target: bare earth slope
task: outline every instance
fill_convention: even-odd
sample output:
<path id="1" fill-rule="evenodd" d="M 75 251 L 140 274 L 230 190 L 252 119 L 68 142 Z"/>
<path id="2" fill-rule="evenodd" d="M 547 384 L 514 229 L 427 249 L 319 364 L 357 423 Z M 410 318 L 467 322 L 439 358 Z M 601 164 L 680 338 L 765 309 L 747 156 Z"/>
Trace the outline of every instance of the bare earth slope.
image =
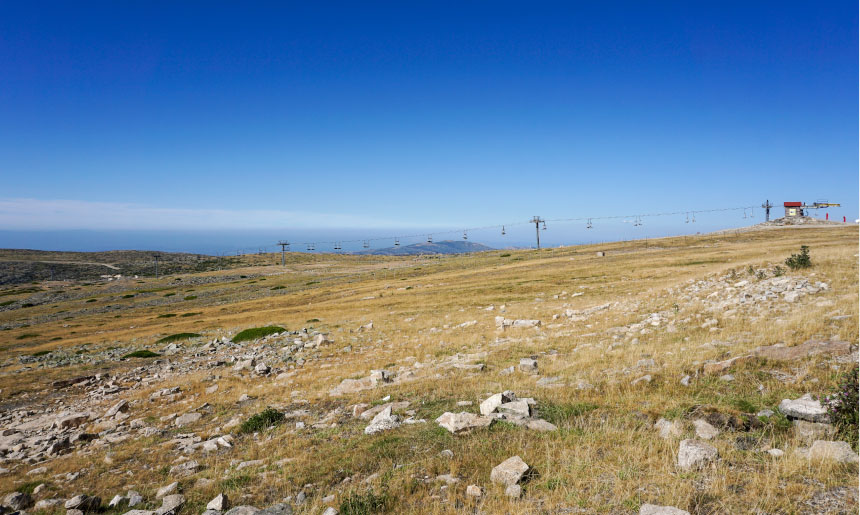
<path id="1" fill-rule="evenodd" d="M 791 402 L 806 394 L 823 395 L 835 389 L 839 376 L 858 362 L 858 234 L 856 226 L 764 230 L 534 251 L 491 251 L 468 257 L 290 256 L 287 268 L 273 265 L 281 256 L 247 257 L 229 270 L 97 283 L 37 283 L 5 289 L 0 301 L 0 499 L 4 505 L 29 511 L 100 510 L 112 512 L 202 513 L 219 493 L 228 501 L 213 504 L 210 515 L 243 505 L 280 513 L 321 513 L 329 506 L 343 513 L 637 513 L 668 505 L 692 513 L 857 513 L 857 450 L 839 439 L 812 401 Z M 803 244 L 810 247 L 813 267 L 798 272 L 776 269 Z M 273 326 L 243 339 L 243 329 Z M 123 357 L 144 349 L 158 357 Z"/>

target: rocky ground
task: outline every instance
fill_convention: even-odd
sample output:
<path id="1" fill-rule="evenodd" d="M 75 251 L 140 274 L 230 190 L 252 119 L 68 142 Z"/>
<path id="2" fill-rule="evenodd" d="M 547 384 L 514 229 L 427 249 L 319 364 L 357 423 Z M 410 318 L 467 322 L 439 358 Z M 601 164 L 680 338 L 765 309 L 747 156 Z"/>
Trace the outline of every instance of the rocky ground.
<path id="1" fill-rule="evenodd" d="M 3 511 L 84 513 L 96 511 L 139 515 L 193 513 L 242 515 L 256 513 L 486 512 L 683 514 L 688 513 L 856 513 L 858 452 L 837 430 L 819 397 L 833 390 L 840 375 L 857 363 L 857 228 L 841 228 L 830 234 L 760 234 L 750 239 L 651 242 L 651 248 L 609 247 L 606 259 L 583 247 L 541 256 L 533 251 L 514 252 L 515 261 L 495 255 L 419 266 L 409 274 L 310 285 L 273 298 L 273 282 L 246 284 L 264 276 L 254 269 L 243 271 L 243 289 L 226 286 L 235 276 L 203 281 L 195 317 L 159 317 L 168 306 L 141 302 L 123 309 L 129 320 L 105 318 L 106 311 L 79 311 L 88 289 L 42 305 L 40 312 L 5 311 L 5 357 L 0 367 L 0 474 Z M 788 250 L 812 241 L 814 267 L 796 272 L 779 267 Z M 265 327 L 250 338 L 241 330 Z M 145 348 L 151 357 L 129 355 Z"/>

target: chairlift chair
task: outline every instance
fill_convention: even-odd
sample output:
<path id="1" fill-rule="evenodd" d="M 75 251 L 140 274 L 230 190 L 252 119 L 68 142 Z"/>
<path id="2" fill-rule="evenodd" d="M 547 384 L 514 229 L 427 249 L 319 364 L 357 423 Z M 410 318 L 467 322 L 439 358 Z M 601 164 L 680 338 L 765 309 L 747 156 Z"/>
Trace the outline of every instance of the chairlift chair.
<path id="1" fill-rule="evenodd" d="M 428 243 L 433 243 L 432 235 L 428 235 L 427 242 Z"/>
<path id="2" fill-rule="evenodd" d="M 504 236 L 506 234 L 504 225 L 502 226 L 501 235 Z"/>
<path id="3" fill-rule="evenodd" d="M 395 247 L 399 247 L 400 246 L 400 242 L 398 238 L 395 238 L 395 239 L 394 243 Z"/>
<path id="4" fill-rule="evenodd" d="M 589 229 L 593 228 L 592 221 L 593 220 L 589 218 L 587 222 L 587 229 Z"/>
<path id="5" fill-rule="evenodd" d="M 464 229 L 463 236 L 463 240 L 467 240 L 468 238 L 467 233 Z"/>
<path id="6" fill-rule="evenodd" d="M 370 244 L 369 246 L 369 240 L 368 242 L 367 240 L 363 242 L 363 248 L 369 248 Z"/>
<path id="7" fill-rule="evenodd" d="M 542 223 L 542 230 L 546 230 L 547 229 L 545 221 L 543 222 Z"/>

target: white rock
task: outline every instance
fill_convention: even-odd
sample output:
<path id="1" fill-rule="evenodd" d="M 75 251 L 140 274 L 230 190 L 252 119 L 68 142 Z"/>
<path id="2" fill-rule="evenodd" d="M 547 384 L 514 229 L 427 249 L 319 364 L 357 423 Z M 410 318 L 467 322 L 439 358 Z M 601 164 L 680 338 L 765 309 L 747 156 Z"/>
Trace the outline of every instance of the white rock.
<path id="1" fill-rule="evenodd" d="M 383 431 L 393 429 L 401 425 L 399 417 L 397 415 L 393 415 L 391 406 L 390 405 L 374 417 L 369 425 L 365 428 L 364 433 L 370 435 Z"/>
<path id="2" fill-rule="evenodd" d="M 483 495 L 483 491 L 480 486 L 476 485 L 468 485 L 466 491 L 466 495 L 470 497 L 479 498 Z"/>
<path id="3" fill-rule="evenodd" d="M 683 429 L 679 421 L 669 421 L 664 418 L 660 418 L 655 424 L 655 428 L 657 428 L 659 432 L 659 436 L 664 439 L 667 439 L 681 436 L 683 432 Z"/>
<path id="4" fill-rule="evenodd" d="M 681 440 L 677 458 L 677 464 L 681 469 L 686 470 L 698 469 L 703 467 L 708 463 L 717 459 L 719 455 L 717 449 L 707 443 L 691 439 Z"/>
<path id="5" fill-rule="evenodd" d="M 435 420 L 440 426 L 446 429 L 453 434 L 457 434 L 469 431 L 476 428 L 487 427 L 495 420 L 491 417 L 481 416 L 466 412 L 456 413 L 445 412 Z"/>
<path id="6" fill-rule="evenodd" d="M 510 498 L 519 499 L 522 494 L 522 487 L 518 484 L 507 485 L 505 492 L 505 495 Z"/>
<path id="7" fill-rule="evenodd" d="M 813 422 L 821 422 L 825 423 L 829 422 L 829 417 L 826 409 L 819 401 L 812 399 L 811 394 L 807 394 L 795 400 L 785 399 L 781 401 L 778 407 L 779 411 L 789 417 L 797 418 Z"/>
<path id="8" fill-rule="evenodd" d="M 858 456 L 847 442 L 841 441 L 834 441 L 816 440 L 809 449 L 809 460 L 823 460 L 834 461 L 840 463 L 858 463 Z"/>
<path id="9" fill-rule="evenodd" d="M 210 510 L 224 511 L 229 509 L 229 501 L 227 497 L 224 493 L 220 493 L 219 495 L 214 498 L 207 504 L 206 508 Z"/>
<path id="10" fill-rule="evenodd" d="M 709 423 L 703 419 L 698 419 L 693 422 L 695 428 L 696 436 L 705 440 L 710 440 L 714 438 L 719 435 L 720 431 Z"/>
<path id="11" fill-rule="evenodd" d="M 661 506 L 650 504 L 644 504 L 640 506 L 639 515 L 691 515 L 688 511 L 669 506 Z"/>
<path id="12" fill-rule="evenodd" d="M 529 466 L 518 456 L 513 456 L 492 469 L 490 478 L 492 482 L 504 485 L 510 485 L 518 483 L 529 469 Z"/>

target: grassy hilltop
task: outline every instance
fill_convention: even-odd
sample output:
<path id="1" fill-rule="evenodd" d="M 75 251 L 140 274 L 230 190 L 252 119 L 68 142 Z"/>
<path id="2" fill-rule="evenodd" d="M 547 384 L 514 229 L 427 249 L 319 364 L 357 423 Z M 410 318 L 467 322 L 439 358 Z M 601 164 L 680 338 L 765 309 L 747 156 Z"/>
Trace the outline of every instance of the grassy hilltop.
<path id="1" fill-rule="evenodd" d="M 158 509 L 157 489 L 175 482 L 185 501 L 180 513 L 201 513 L 211 499 L 223 491 L 234 505 L 264 507 L 286 500 L 298 513 L 320 513 L 329 505 L 345 513 L 463 513 L 637 513 L 643 504 L 667 505 L 696 513 L 848 513 L 857 512 L 858 464 L 811 459 L 804 450 L 812 445 L 777 407 L 783 399 L 830 394 L 858 359 L 858 231 L 856 225 L 766 229 L 576 247 L 443 256 L 290 256 L 286 267 L 271 265 L 280 255 L 236 257 L 227 269 L 105 282 L 36 282 L 0 289 L 0 469 L 0 496 L 45 484 L 32 500 L 67 499 L 81 492 L 107 500 L 135 489 L 143 498 L 142 509 Z M 532 411 L 557 429 L 543 432 L 502 420 L 464 434 L 451 434 L 434 421 L 445 412 L 479 413 L 480 402 L 506 389 L 535 402 Z M 682 469 L 676 462 L 682 439 L 694 439 L 701 419 L 720 431 L 708 442 L 719 455 L 700 468 Z M 517 499 L 491 480 L 491 469 L 517 455 L 531 467 Z M 368 435 L 364 431 L 381 407 L 390 407 L 403 425 Z M 790 270 L 783 261 L 808 245 L 812 267 Z M 782 344 L 792 349 L 811 341 L 812 352 L 754 349 Z M 541 321 L 539 327 L 510 327 L 496 319 Z M 39 510 L 61 513 L 64 504 L 43 503 Z M 518 366 L 522 358 L 535 359 L 537 370 Z M 470 484 L 482 488 L 479 498 L 466 493 Z M 819 440 L 851 440 L 838 433 Z"/>

